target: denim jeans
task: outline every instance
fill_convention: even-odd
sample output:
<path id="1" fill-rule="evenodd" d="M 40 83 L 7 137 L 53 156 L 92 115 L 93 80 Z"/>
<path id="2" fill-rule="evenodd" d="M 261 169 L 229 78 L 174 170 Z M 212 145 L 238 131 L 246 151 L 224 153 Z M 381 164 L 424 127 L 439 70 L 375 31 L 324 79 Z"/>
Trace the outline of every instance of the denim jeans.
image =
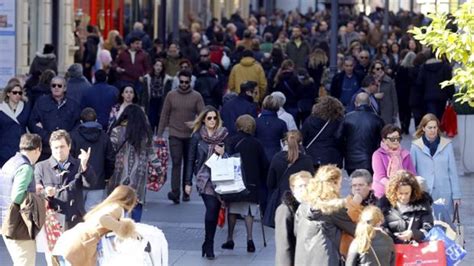
<path id="1" fill-rule="evenodd" d="M 88 190 L 84 189 L 83 191 L 84 203 L 85 211 L 88 212 L 95 206 L 102 202 L 104 198 L 104 190 L 100 189 L 101 190 Z"/>

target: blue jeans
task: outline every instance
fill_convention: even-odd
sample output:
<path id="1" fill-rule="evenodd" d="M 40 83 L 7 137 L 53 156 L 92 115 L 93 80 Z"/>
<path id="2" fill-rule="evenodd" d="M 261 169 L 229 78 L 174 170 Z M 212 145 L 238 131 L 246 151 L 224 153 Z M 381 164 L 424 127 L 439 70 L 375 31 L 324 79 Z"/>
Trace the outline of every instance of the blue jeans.
<path id="1" fill-rule="evenodd" d="M 84 189 L 83 191 L 84 203 L 85 211 L 88 212 L 95 206 L 102 202 L 104 198 L 104 190 L 88 190 Z"/>
<path id="2" fill-rule="evenodd" d="M 131 212 L 131 218 L 136 222 L 140 222 L 141 220 L 143 205 L 144 204 L 138 203 L 137 204 Z"/>

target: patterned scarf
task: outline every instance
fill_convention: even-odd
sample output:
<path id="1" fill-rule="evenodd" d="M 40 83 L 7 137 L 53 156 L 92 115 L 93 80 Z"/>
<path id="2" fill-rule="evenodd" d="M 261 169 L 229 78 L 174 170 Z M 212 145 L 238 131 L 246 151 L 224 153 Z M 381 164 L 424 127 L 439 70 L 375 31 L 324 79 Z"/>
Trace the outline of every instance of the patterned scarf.
<path id="1" fill-rule="evenodd" d="M 221 127 L 214 131 L 214 132 L 210 137 L 207 130 L 205 126 L 201 126 L 199 133 L 202 139 L 208 144 L 209 148 L 208 153 L 208 157 L 210 157 L 214 151 L 215 146 L 221 143 L 223 143 L 228 134 L 228 130 L 224 127 Z"/>
<path id="2" fill-rule="evenodd" d="M 399 170 L 403 169 L 402 163 L 401 152 L 401 148 L 400 146 L 395 150 L 390 149 L 382 140 L 380 145 L 383 150 L 389 154 L 389 161 L 387 169 L 387 176 L 390 177 L 394 174 Z"/>

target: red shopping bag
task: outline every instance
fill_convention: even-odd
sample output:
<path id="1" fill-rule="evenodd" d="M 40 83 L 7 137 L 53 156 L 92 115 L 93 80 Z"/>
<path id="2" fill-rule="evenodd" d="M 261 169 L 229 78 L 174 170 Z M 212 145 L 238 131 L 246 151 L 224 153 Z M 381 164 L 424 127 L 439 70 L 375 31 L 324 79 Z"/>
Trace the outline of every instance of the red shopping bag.
<path id="1" fill-rule="evenodd" d="M 413 266 L 417 265 L 430 266 L 435 266 L 446 265 L 446 258 L 444 242 L 442 241 L 431 241 L 427 242 L 418 243 L 410 244 L 395 244 L 396 260 L 395 266 Z"/>
<path id="2" fill-rule="evenodd" d="M 452 138 L 456 136 L 458 132 L 457 131 L 457 115 L 452 104 L 453 103 L 448 103 L 445 108 L 441 121 L 441 125 L 440 126 L 441 130 L 445 132 L 448 137 Z"/>
<path id="3" fill-rule="evenodd" d="M 46 215 L 44 227 L 47 240 L 47 243 L 49 251 L 52 251 L 58 239 L 64 231 L 65 223 L 65 215 L 59 213 L 52 209 L 48 208 L 46 211 Z"/>
<path id="4" fill-rule="evenodd" d="M 156 154 L 161 165 L 158 169 L 153 168 L 150 163 L 148 166 L 148 177 L 147 188 L 152 191 L 158 192 L 162 187 L 165 183 L 167 178 L 167 168 L 169 156 L 168 155 L 168 149 L 166 141 L 162 138 L 154 137 L 153 142 L 153 147 Z"/>
<path id="5" fill-rule="evenodd" d="M 218 217 L 218 221 L 217 225 L 222 228 L 225 224 L 226 211 L 225 208 L 220 208 L 219 214 Z"/>

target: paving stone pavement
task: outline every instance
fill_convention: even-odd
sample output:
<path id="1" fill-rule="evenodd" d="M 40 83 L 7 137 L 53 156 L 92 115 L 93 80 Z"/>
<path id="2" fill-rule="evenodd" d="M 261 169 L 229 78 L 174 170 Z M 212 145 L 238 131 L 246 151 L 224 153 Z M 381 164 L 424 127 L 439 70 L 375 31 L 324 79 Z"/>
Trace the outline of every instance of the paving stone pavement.
<path id="1" fill-rule="evenodd" d="M 147 199 L 143 215 L 143 222 L 157 226 L 164 231 L 169 244 L 169 265 L 256 265 L 261 266 L 274 265 L 274 230 L 266 227 L 265 231 L 267 242 L 267 247 L 263 247 L 262 233 L 260 223 L 254 223 L 253 236 L 256 247 L 256 253 L 246 253 L 246 229 L 242 220 L 238 220 L 234 235 L 235 247 L 233 251 L 220 249 L 220 245 L 225 242 L 227 233 L 226 227 L 217 229 L 215 241 L 215 249 L 216 259 L 211 261 L 201 257 L 201 247 L 204 236 L 204 226 L 203 222 L 205 209 L 199 196 L 194 193 L 191 197 L 191 201 L 177 205 L 173 204 L 166 198 L 166 194 L 169 190 L 169 181 L 159 193 L 148 192 Z M 468 252 L 474 250 L 473 236 L 474 228 L 474 209 L 471 205 L 474 201 L 474 174 L 460 176 L 463 195 L 461 210 L 461 218 L 465 227 L 466 237 L 466 248 Z M 7 266 L 12 264 L 4 243 L 0 239 L 0 266 Z M 469 254 L 460 265 L 474 265 L 474 258 L 473 254 Z M 349 190 L 349 180 L 345 174 L 342 193 L 345 196 Z M 412 139 L 405 135 L 401 145 L 408 148 Z M 38 254 L 37 265 L 46 265 L 43 254 Z"/>

